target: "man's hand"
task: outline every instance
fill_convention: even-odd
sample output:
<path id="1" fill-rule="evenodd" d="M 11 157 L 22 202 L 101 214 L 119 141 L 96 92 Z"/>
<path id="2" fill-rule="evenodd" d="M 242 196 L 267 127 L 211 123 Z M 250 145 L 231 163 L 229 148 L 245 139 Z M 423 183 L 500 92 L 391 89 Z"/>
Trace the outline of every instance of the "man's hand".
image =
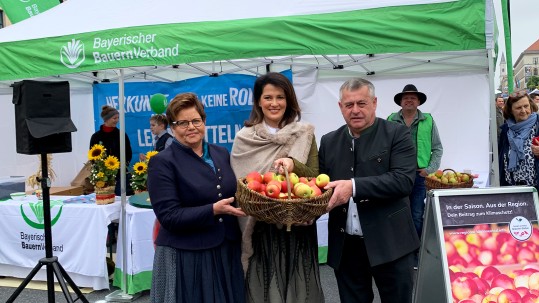
<path id="1" fill-rule="evenodd" d="M 333 188 L 333 192 L 332 196 L 329 201 L 327 209 L 328 212 L 334 208 L 340 205 L 344 204 L 348 202 L 352 196 L 353 192 L 353 186 L 351 180 L 338 180 L 329 183 L 323 188 L 326 189 Z"/>
<path id="2" fill-rule="evenodd" d="M 420 176 L 423 177 L 427 177 L 428 175 L 428 174 L 426 170 L 427 169 L 419 169 L 416 171 L 418 171 Z"/>

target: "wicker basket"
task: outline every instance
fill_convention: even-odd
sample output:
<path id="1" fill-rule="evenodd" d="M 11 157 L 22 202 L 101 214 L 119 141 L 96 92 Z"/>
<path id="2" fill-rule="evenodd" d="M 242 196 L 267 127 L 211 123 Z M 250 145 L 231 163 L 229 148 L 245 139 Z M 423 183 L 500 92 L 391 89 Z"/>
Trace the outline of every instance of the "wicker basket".
<path id="1" fill-rule="evenodd" d="M 441 189 L 462 188 L 470 188 L 474 185 L 473 179 L 473 175 L 466 173 L 462 173 L 460 174 L 465 174 L 469 176 L 469 180 L 466 182 L 454 183 L 450 184 L 442 183 L 441 181 L 430 178 L 429 177 L 425 178 L 425 183 L 427 190 L 436 189 Z M 454 171 L 452 172 L 457 173 L 452 169 L 444 169 L 443 172 L 450 171 Z"/>
<path id="2" fill-rule="evenodd" d="M 237 189 L 235 197 L 243 211 L 247 214 L 267 223 L 276 224 L 283 224 L 287 226 L 287 231 L 290 231 L 292 224 L 310 221 L 327 212 L 327 206 L 330 198 L 333 192 L 331 188 L 324 192 L 320 196 L 309 198 L 303 198 L 291 199 L 289 194 L 287 199 L 276 199 L 265 196 L 248 188 L 246 184 L 245 178 L 239 178 L 237 184 Z M 288 181 L 288 174 L 286 174 L 287 180 Z"/>

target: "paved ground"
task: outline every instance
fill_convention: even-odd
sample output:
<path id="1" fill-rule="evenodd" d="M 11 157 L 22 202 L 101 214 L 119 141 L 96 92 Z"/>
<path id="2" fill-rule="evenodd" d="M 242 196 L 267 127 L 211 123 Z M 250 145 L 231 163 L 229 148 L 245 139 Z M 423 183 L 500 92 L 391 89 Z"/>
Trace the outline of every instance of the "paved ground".
<path id="1" fill-rule="evenodd" d="M 326 303 L 339 303 L 338 291 L 333 271 L 330 267 L 323 265 L 321 267 L 321 279 L 323 284 L 323 288 L 326 300 Z M 25 289 L 18 297 L 15 301 L 17 303 L 43 303 L 47 302 L 47 291 L 41 290 L 37 290 Z M 105 296 L 118 289 L 112 288 L 108 290 L 95 291 L 85 295 L 89 302 L 96 303 L 105 303 Z M 8 298 L 12 295 L 16 288 L 4 287 L 0 287 L 0 302 L 6 302 Z M 149 291 L 144 291 L 142 296 L 133 301 L 135 303 L 146 303 L 150 302 L 149 297 Z M 56 292 L 55 294 L 56 302 L 61 303 L 67 302 L 63 296 L 63 292 Z M 376 296 L 374 303 L 379 303 L 380 299 Z"/>

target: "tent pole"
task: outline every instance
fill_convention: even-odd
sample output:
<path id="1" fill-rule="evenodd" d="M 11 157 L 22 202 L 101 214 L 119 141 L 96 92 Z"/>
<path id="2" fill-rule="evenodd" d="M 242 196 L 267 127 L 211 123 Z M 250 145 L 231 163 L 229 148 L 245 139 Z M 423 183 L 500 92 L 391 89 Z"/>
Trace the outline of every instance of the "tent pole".
<path id="1" fill-rule="evenodd" d="M 490 128 L 489 126 L 490 134 L 490 144 L 491 160 L 489 180 L 489 186 L 494 187 L 500 187 L 499 176 L 498 147 L 497 127 L 496 118 L 496 113 L 497 109 L 494 100 L 495 100 L 494 71 L 494 52 L 496 52 L 492 48 L 487 50 L 488 52 L 489 74 L 489 82 L 490 98 L 489 102 L 490 122 Z"/>
<path id="2" fill-rule="evenodd" d="M 120 76 L 118 80 L 119 94 L 119 107 L 120 141 L 120 162 L 121 202 L 120 225 L 120 230 L 122 237 L 122 243 L 118 243 L 122 246 L 122 273 L 121 290 L 115 291 L 105 297 L 106 301 L 113 302 L 130 302 L 139 297 L 140 293 L 129 295 L 127 292 L 127 248 L 128 248 L 126 228 L 126 174 L 125 135 L 125 114 L 124 73 L 124 69 L 119 69 Z"/>

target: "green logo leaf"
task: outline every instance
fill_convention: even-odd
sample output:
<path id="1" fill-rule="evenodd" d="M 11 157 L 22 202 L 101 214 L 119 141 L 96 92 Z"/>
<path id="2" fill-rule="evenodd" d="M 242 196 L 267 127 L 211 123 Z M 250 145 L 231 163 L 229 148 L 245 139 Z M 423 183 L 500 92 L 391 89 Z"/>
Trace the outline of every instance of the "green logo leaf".
<path id="1" fill-rule="evenodd" d="M 36 203 L 29 203 L 30 207 L 36 218 L 38 222 L 33 221 L 25 214 L 23 206 L 25 204 L 21 204 L 20 207 L 21 214 L 25 222 L 30 226 L 36 229 L 44 229 L 43 205 L 43 201 L 40 201 Z M 54 206 L 60 206 L 59 210 L 55 217 L 51 221 L 51 226 L 54 226 L 59 219 L 61 215 L 63 207 L 63 203 L 56 201 L 52 201 L 50 206 L 51 210 Z"/>

